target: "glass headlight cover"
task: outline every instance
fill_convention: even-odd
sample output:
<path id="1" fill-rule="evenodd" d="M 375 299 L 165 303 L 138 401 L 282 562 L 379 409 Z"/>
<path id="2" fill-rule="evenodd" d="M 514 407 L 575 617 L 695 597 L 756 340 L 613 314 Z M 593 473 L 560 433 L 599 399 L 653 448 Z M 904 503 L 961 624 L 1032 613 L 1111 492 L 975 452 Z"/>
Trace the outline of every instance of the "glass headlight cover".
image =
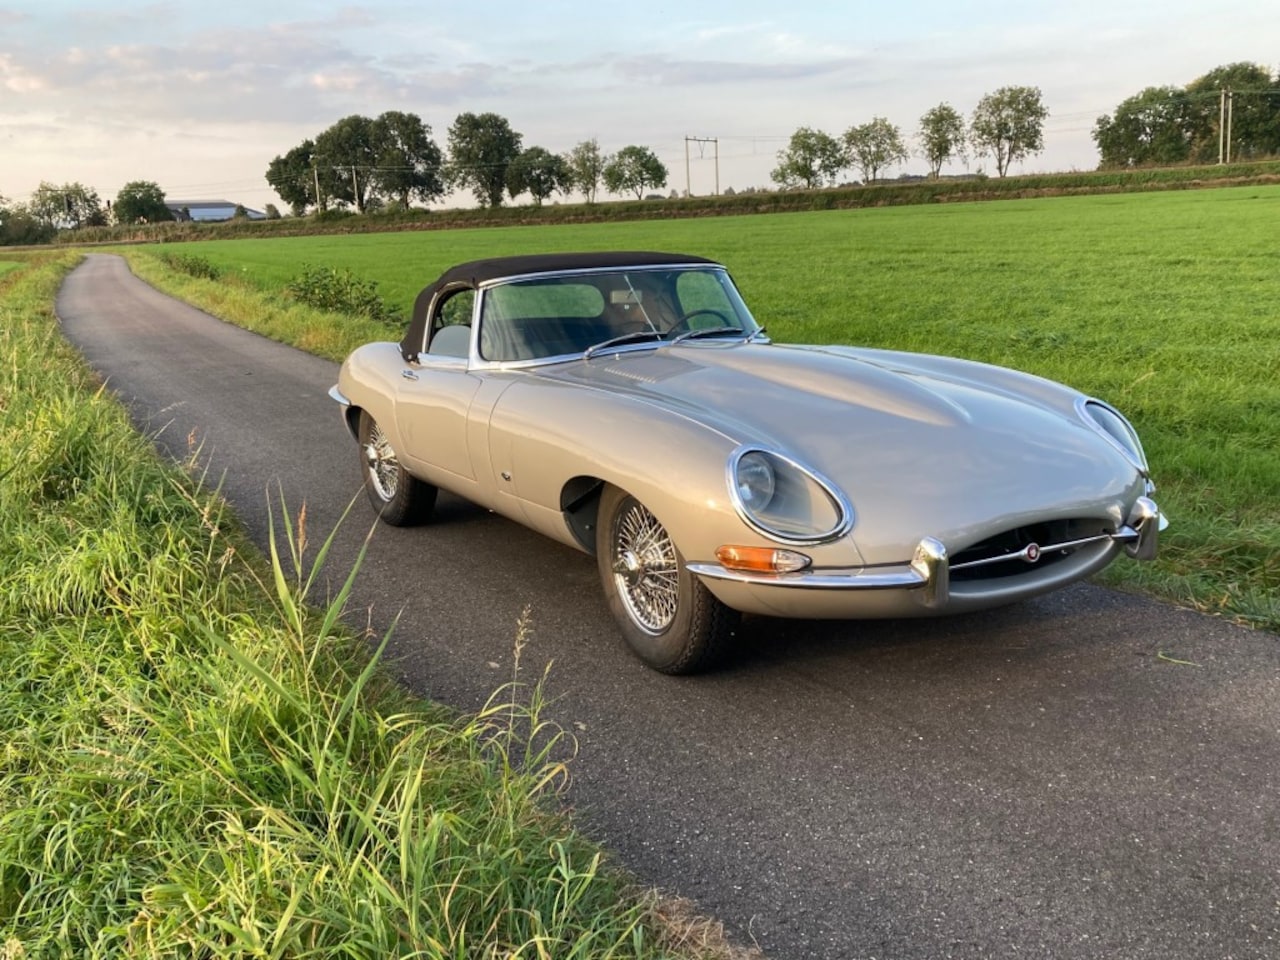
<path id="1" fill-rule="evenodd" d="M 738 497 L 745 508 L 753 511 L 766 509 L 776 492 L 776 483 L 774 470 L 767 457 L 761 451 L 748 451 L 738 458 L 735 477 L 735 485 Z"/>
<path id="2" fill-rule="evenodd" d="M 813 544 L 837 538 L 849 530 L 853 522 L 852 507 L 836 487 L 814 472 L 782 454 L 758 446 L 743 446 L 734 451 L 728 462 L 728 484 L 731 500 L 740 517 L 752 528 L 773 540 L 787 544 Z"/>
<path id="3" fill-rule="evenodd" d="M 1149 466 L 1139 438 L 1136 431 L 1126 418 L 1113 407 L 1100 400 L 1089 398 L 1077 401 L 1077 410 L 1084 421 L 1124 454 L 1129 461 L 1144 475 L 1148 473 Z"/>

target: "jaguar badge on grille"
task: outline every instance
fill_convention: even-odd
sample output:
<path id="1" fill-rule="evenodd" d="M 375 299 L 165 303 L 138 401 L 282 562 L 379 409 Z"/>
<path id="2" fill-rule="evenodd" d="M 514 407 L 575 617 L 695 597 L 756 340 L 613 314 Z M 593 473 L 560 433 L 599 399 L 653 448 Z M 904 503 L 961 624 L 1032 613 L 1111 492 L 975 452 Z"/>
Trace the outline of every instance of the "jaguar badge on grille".
<path id="1" fill-rule="evenodd" d="M 1041 550 L 1038 544 L 1033 542 L 1029 544 L 1024 548 L 1023 555 L 1023 559 L 1029 564 L 1034 564 L 1041 558 Z"/>

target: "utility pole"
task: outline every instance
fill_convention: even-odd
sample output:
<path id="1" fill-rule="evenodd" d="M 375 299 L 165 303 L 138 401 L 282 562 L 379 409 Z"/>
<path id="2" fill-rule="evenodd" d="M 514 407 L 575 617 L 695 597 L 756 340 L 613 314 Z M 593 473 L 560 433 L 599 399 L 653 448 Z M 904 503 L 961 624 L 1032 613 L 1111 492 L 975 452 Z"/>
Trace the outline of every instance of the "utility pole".
<path id="1" fill-rule="evenodd" d="M 358 212 L 363 212 L 358 188 L 356 171 L 356 167 L 353 163 L 351 171 L 353 186 L 353 201 L 355 204 Z"/>
<path id="2" fill-rule="evenodd" d="M 715 185 L 714 195 L 719 195 L 718 138 L 702 138 L 685 136 L 686 178 L 686 196 L 691 196 L 690 173 L 690 155 L 689 146 L 691 142 L 699 144 L 700 158 L 702 153 L 702 145 L 709 143 L 714 145 Z"/>
<path id="3" fill-rule="evenodd" d="M 1218 165 L 1224 164 L 1224 155 L 1226 116 L 1226 87 L 1220 88 L 1220 108 L 1219 131 L 1219 150 Z"/>
<path id="4" fill-rule="evenodd" d="M 1225 152 L 1227 165 L 1231 163 L 1231 144 L 1232 132 L 1233 110 L 1233 93 L 1228 87 L 1227 92 L 1226 142 L 1226 148 Z"/>
<path id="5" fill-rule="evenodd" d="M 323 203 L 320 191 L 320 183 L 318 177 L 318 166 L 313 162 L 313 172 L 315 191 L 317 212 L 323 212 Z"/>

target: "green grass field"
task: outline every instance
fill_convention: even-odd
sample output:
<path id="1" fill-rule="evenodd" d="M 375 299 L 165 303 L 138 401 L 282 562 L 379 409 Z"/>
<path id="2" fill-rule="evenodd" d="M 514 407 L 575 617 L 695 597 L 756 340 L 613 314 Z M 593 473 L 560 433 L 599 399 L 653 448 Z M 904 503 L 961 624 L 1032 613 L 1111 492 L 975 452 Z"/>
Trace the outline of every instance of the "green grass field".
<path id="1" fill-rule="evenodd" d="M 1143 436 L 1172 526 L 1157 565 L 1116 564 L 1107 578 L 1274 630 L 1280 627 L 1280 248 L 1273 239 L 1280 214 L 1280 186 L 1031 200 L 764 216 L 182 244 L 182 253 L 200 255 L 274 297 L 304 263 L 342 267 L 378 282 L 385 298 L 406 314 L 417 291 L 447 265 L 473 258 L 537 251 L 623 248 L 672 250 L 711 256 L 729 265 L 757 319 L 781 342 L 837 342 L 948 354 L 1021 368 L 1070 384 L 1114 403 L 1130 416 Z M 366 324 L 329 324 L 304 318 L 272 331 L 261 306 L 235 305 L 227 285 L 177 281 L 189 297 L 223 297 L 214 310 L 319 352 L 336 357 L 369 336 L 388 337 Z M 161 270 L 139 267 L 157 279 Z"/>
<path id="2" fill-rule="evenodd" d="M 3 277 L 7 273 L 18 268 L 24 264 L 10 261 L 0 261 L 0 277 Z"/>

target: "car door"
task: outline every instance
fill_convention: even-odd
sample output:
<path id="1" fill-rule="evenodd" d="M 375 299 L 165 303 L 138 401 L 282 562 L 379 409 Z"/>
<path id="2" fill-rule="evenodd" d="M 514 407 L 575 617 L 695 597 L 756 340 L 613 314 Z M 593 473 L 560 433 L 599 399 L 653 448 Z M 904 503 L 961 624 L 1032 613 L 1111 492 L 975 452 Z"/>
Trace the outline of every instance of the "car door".
<path id="1" fill-rule="evenodd" d="M 476 481 L 476 472 L 468 446 L 468 416 L 481 382 L 479 377 L 468 369 L 470 334 L 474 317 L 475 291 L 467 286 L 458 289 L 441 291 L 431 309 L 427 349 L 416 362 L 404 362 L 396 398 L 396 419 L 405 443 L 404 455 L 410 470 L 465 494 Z"/>

